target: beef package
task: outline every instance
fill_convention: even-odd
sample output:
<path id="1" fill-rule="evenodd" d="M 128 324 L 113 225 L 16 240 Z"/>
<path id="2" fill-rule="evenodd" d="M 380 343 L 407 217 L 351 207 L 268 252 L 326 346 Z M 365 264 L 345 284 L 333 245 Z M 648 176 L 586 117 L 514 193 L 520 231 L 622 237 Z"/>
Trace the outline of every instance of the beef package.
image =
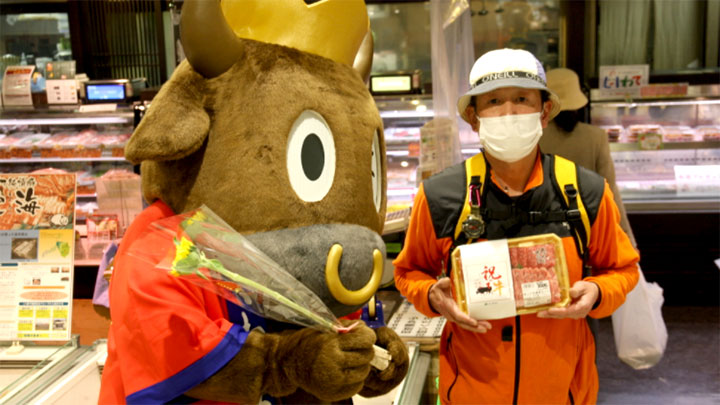
<path id="1" fill-rule="evenodd" d="M 452 268 L 453 294 L 461 309 L 476 319 L 498 319 L 511 316 L 538 312 L 551 307 L 563 307 L 569 305 L 569 281 L 564 250 L 561 239 L 552 233 L 533 236 L 480 242 L 458 247 L 452 254 Z"/>

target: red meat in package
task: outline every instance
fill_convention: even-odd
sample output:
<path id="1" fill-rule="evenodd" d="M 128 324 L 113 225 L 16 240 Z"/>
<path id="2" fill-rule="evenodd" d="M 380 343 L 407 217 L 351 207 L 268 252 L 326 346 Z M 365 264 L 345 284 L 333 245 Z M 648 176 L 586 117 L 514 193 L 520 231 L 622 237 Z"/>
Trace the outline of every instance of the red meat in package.
<path id="1" fill-rule="evenodd" d="M 509 250 L 516 304 L 517 308 L 531 307 L 556 303 L 562 300 L 558 279 L 555 269 L 556 260 L 554 246 L 550 244 L 540 244 L 531 246 L 510 247 Z"/>

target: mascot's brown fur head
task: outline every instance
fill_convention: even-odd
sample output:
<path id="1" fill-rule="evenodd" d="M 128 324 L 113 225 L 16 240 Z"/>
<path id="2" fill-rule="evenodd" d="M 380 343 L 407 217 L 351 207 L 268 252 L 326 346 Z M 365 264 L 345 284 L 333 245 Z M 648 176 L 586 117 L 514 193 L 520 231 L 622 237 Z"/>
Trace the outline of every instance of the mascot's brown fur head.
<path id="1" fill-rule="evenodd" d="M 200 22 L 212 32 L 195 34 L 196 43 L 183 32 L 183 42 L 189 59 L 182 62 L 154 100 L 126 147 L 126 158 L 141 165 L 143 192 L 147 201 L 162 200 L 179 214 L 205 204 L 318 294 L 338 316 L 359 308 L 373 294 L 379 281 L 378 264 L 381 273 L 384 244 L 379 236 L 384 222 L 386 198 L 385 150 L 381 118 L 360 74 L 353 67 L 326 57 L 281 45 L 237 37 L 228 26 L 216 1 L 186 1 L 183 7 L 183 25 L 191 7 L 195 18 L 216 20 L 196 22 L 192 28 L 197 31 Z M 327 268 L 340 259 L 329 254 L 336 244 L 342 247 L 342 260 L 336 263 L 340 284 L 329 281 Z M 207 62 L 217 52 L 216 61 Z"/>

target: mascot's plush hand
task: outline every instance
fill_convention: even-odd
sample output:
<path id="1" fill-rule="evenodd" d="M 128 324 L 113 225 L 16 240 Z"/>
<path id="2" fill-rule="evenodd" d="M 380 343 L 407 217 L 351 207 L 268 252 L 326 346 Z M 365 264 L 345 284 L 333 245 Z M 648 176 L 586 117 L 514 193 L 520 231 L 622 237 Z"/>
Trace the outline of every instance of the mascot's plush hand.
<path id="1" fill-rule="evenodd" d="M 241 350 L 231 361 L 212 377 L 187 392 L 190 397 L 220 401 L 257 403 L 262 395 L 266 393 L 276 397 L 284 397 L 295 393 L 293 401 L 308 402 L 318 402 L 302 392 L 306 392 L 324 402 L 337 401 L 350 398 L 361 390 L 371 369 L 370 362 L 374 356 L 373 345 L 377 338 L 372 329 L 361 323 L 346 334 L 323 332 L 309 328 L 278 333 L 263 333 L 253 329 L 248 336 Z"/>
<path id="2" fill-rule="evenodd" d="M 364 386 L 360 393 L 363 397 L 370 397 L 382 395 L 388 392 L 400 383 L 405 376 L 409 366 L 409 360 L 407 348 L 398 335 L 391 329 L 387 327 L 381 327 L 375 330 L 377 340 L 375 344 L 386 349 L 392 357 L 390 364 L 385 370 L 379 370 L 373 367 L 365 381 Z"/>
<path id="3" fill-rule="evenodd" d="M 349 398 L 360 391 L 371 368 L 370 363 L 374 356 L 373 345 L 376 339 L 374 331 L 361 323 L 348 333 L 340 334 L 321 332 L 310 329 L 281 334 L 274 359 L 281 366 L 287 384 L 295 385 L 324 401 L 337 401 Z"/>

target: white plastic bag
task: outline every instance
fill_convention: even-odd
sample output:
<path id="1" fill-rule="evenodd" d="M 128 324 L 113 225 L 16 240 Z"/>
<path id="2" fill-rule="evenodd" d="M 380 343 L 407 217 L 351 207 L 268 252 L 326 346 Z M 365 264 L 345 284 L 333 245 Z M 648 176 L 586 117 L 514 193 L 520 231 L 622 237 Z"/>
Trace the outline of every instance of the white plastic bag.
<path id="1" fill-rule="evenodd" d="M 621 360 L 635 369 L 647 369 L 658 363 L 662 357 L 665 350 L 668 336 L 661 309 L 664 300 L 662 288 L 655 283 L 648 283 L 645 279 L 642 272 L 638 267 L 639 275 L 638 285 L 627 295 L 626 302 L 612 314 L 612 321 L 616 348 L 618 356 Z"/>

